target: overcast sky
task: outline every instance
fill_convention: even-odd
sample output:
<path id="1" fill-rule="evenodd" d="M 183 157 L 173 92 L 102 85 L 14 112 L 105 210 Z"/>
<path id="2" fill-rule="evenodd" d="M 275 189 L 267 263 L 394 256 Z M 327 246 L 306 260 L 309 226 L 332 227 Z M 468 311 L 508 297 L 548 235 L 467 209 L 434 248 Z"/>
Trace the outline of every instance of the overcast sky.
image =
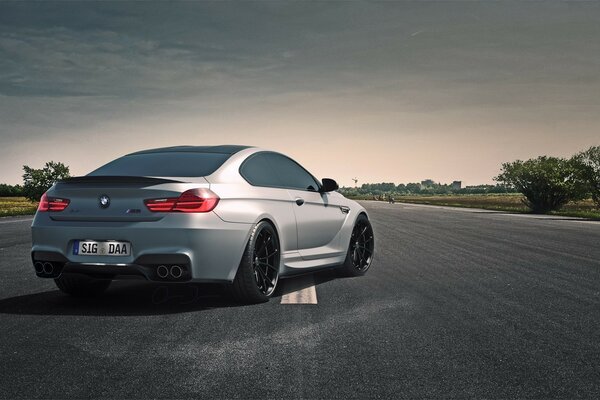
<path id="1" fill-rule="evenodd" d="M 491 183 L 502 162 L 546 154 L 564 156 L 600 143 L 600 2 L 385 2 L 136 3 L 0 3 L 0 182 L 20 183 L 23 163 L 38 168 L 51 159 L 69 164 L 74 175 L 81 175 L 114 158 L 139 149 L 185 144 L 246 144 L 270 148 L 291 155 L 319 177 L 333 177 L 345 186 L 356 176 L 360 183 L 386 181 L 401 183 L 429 178 L 443 182 L 461 180 L 468 184 Z"/>

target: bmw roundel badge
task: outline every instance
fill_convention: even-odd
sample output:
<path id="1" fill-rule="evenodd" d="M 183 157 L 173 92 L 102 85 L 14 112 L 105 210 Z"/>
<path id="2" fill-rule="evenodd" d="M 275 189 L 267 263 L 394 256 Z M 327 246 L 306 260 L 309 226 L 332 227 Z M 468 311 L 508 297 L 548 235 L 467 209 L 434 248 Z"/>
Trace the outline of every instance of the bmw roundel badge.
<path id="1" fill-rule="evenodd" d="M 108 208 L 110 204 L 110 198 L 106 195 L 101 195 L 99 198 L 99 204 L 100 208 Z"/>

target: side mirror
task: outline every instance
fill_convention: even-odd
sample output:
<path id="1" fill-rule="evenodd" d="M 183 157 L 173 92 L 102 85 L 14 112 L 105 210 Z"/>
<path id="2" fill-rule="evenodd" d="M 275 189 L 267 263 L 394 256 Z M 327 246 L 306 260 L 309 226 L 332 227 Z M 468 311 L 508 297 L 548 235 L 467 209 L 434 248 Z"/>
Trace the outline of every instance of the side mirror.
<path id="1" fill-rule="evenodd" d="M 339 189 L 339 186 L 335 180 L 327 178 L 323 178 L 322 180 L 322 184 L 320 192 L 322 193 L 331 192 Z"/>

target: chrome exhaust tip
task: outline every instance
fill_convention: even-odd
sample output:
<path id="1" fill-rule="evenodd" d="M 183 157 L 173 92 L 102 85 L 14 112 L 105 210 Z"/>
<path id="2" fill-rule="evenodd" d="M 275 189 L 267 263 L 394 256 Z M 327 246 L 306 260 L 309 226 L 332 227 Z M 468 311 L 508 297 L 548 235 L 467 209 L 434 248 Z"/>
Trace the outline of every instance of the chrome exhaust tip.
<path id="1" fill-rule="evenodd" d="M 48 262 L 44 262 L 43 265 L 43 271 L 44 273 L 49 275 L 53 273 L 54 271 L 54 267 L 52 263 Z"/>
<path id="2" fill-rule="evenodd" d="M 157 269 L 157 274 L 159 278 L 163 279 L 167 277 L 169 273 L 169 269 L 164 265 L 160 265 Z"/>
<path id="3" fill-rule="evenodd" d="M 44 268 L 43 263 L 38 261 L 34 263 L 35 272 L 39 274 L 44 273 Z"/>
<path id="4" fill-rule="evenodd" d="M 177 279 L 181 277 L 183 273 L 183 271 L 181 267 L 177 265 L 173 265 L 170 270 L 170 273 L 173 278 Z"/>

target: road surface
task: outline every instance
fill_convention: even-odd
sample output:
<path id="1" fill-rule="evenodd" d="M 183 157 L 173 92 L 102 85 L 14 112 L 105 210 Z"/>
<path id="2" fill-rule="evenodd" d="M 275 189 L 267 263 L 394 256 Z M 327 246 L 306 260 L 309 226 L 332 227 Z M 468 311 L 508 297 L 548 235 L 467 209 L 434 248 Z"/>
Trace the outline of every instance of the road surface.
<path id="1" fill-rule="evenodd" d="M 412 205 L 365 202 L 376 233 L 376 259 L 367 275 L 360 278 L 339 278 L 331 271 L 284 281 L 276 297 L 264 305 L 238 306 L 222 296 L 217 288 L 187 285 L 174 287 L 137 281 L 116 282 L 102 298 L 82 300 L 69 298 L 57 290 L 52 281 L 35 278 L 29 257 L 30 218 L 0 219 L 0 398 L 262 398 L 586 398 L 600 398 L 600 223 L 510 215 L 486 211 Z"/>

